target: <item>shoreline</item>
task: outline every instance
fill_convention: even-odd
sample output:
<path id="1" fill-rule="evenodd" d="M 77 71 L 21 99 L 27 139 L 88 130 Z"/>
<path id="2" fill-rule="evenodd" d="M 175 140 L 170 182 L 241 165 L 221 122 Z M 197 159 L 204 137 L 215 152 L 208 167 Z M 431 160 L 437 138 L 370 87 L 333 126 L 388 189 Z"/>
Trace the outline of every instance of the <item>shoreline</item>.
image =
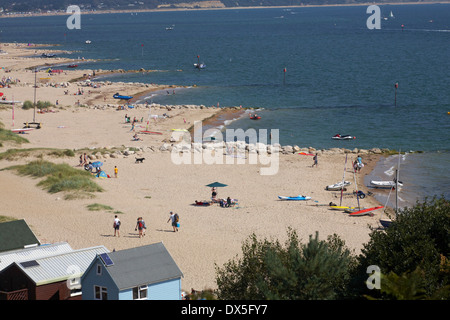
<path id="1" fill-rule="evenodd" d="M 144 9 L 139 9 L 133 10 L 129 9 L 111 10 L 85 11 L 81 11 L 81 14 L 103 14 L 126 13 L 135 13 L 158 12 L 194 11 L 223 10 L 234 10 L 271 9 L 269 8 L 278 9 L 305 8 L 330 7 L 355 7 L 375 5 L 382 6 L 405 5 L 421 5 L 444 4 L 450 4 L 450 1 L 444 1 L 416 2 L 393 2 L 379 3 L 379 4 L 372 2 L 348 4 L 334 4 L 312 5 L 279 6 L 262 6 L 240 7 L 211 7 L 189 8 L 166 8 Z M 0 18 L 34 17 L 41 16 L 59 16 L 64 15 L 68 16 L 71 14 L 64 12 L 52 12 L 50 13 L 41 13 L 0 15 Z"/>
<path id="2" fill-rule="evenodd" d="M 205 127 L 218 128 L 230 121 L 245 115 L 248 108 L 182 105 L 137 104 L 132 108 L 118 109 L 122 102 L 111 97 L 116 91 L 135 95 L 150 90 L 162 90 L 159 85 L 95 82 L 101 87 L 95 88 L 83 81 L 69 82 L 70 80 L 93 71 L 77 69 L 49 76 L 51 81 L 40 82 L 36 90 L 38 100 L 48 97 L 59 100 L 59 105 L 37 115 L 37 121 L 43 124 L 41 129 L 24 134 L 30 143 L 22 144 L 19 148 L 52 148 L 73 150 L 76 156 L 59 158 L 32 152 L 16 160 L 0 159 L 0 169 L 38 159 L 77 166 L 80 154 L 86 152 L 92 161 L 101 160 L 106 173 L 111 174 L 115 165 L 120 169 L 118 178 L 94 180 L 105 190 L 91 198 L 63 200 L 64 194 L 52 194 L 36 186 L 36 179 L 20 176 L 6 170 L 0 170 L 0 187 L 7 191 L 3 195 L 0 215 L 25 219 L 42 243 L 68 242 L 75 249 L 102 244 L 112 251 L 163 241 L 184 274 L 182 285 L 184 291 L 189 288 L 201 289 L 214 287 L 214 264 L 221 265 L 240 252 L 242 243 L 253 232 L 259 237 L 273 237 L 282 241 L 287 227 L 296 228 L 303 239 L 319 230 L 321 238 L 337 233 L 353 251 L 358 252 L 369 239 L 370 226 L 377 227 L 379 212 L 375 212 L 375 216 L 351 217 L 344 213 L 327 209 L 330 201 L 336 202 L 332 192 L 324 190 L 326 186 L 341 181 L 346 153 L 352 161 L 360 151 L 366 165 L 357 176 L 358 189 L 366 191 L 362 181 L 383 155 L 376 150 L 347 150 L 336 148 L 324 150 L 294 146 L 263 145 L 271 159 L 279 159 L 279 168 L 275 175 L 262 175 L 261 170 L 268 164 L 245 161 L 241 165 L 235 157 L 232 163 L 207 163 L 205 158 L 202 163 L 176 164 L 173 157 L 185 155 L 195 156 L 195 144 L 184 150 L 179 148 L 172 129 L 189 130 L 195 121 L 204 121 Z M 0 60 L 11 72 L 0 69 L 0 74 L 21 81 L 1 90 L 10 99 L 25 101 L 33 98 L 34 73 L 25 69 L 42 59 L 21 59 L 19 46 L 17 56 L 0 56 Z M 217 205 L 202 207 L 193 205 L 194 201 L 210 200 L 211 190 L 205 186 L 215 180 L 229 185 L 219 190 L 219 197 L 239 199 L 238 207 L 225 209 Z M 11 118 L 12 105 L 0 109 L 0 120 L 6 129 L 21 127 L 25 121 L 29 121 L 34 111 L 15 108 L 14 119 Z M 114 212 L 90 212 L 86 207 L 94 202 L 110 206 L 119 213 L 122 223 L 120 239 L 112 236 L 111 222 Z M 167 220 L 169 211 L 179 212 L 181 217 L 180 233 L 173 234 Z M 137 216 L 143 216 L 148 226 L 148 235 L 140 239 L 134 231 Z M 311 195 L 312 201 L 280 201 L 277 196 L 301 194 Z M 304 150 L 319 153 L 319 167 L 312 168 L 312 157 L 297 154 Z M 228 151 L 225 144 L 217 144 L 214 151 L 226 161 Z M 259 156 L 261 151 L 255 146 L 245 145 L 245 155 Z M 380 204 L 373 196 L 364 198 L 364 206 L 374 206 Z M 139 120 L 135 129 L 123 119 L 125 115 Z M 17 146 L 11 143 L 3 143 L 0 153 Z M 356 201 L 351 195 L 342 200 L 348 205 L 355 205 Z M 146 127 L 159 134 L 140 134 Z M 133 133 L 139 134 L 141 141 L 132 141 Z M 136 163 L 135 157 L 145 158 L 144 163 Z M 72 94 L 79 89 L 85 90 L 83 95 Z M 353 183 L 348 191 L 353 191 L 354 185 L 352 178 L 345 178 Z M 38 78 L 46 74 L 38 72 Z M 58 60 L 45 59 L 50 63 Z"/>

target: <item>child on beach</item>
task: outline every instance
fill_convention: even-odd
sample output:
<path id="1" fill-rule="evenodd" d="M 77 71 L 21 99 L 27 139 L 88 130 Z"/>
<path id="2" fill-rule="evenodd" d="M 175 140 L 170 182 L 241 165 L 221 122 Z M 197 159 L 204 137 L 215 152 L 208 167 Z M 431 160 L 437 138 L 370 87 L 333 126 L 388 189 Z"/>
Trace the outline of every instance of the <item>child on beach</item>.
<path id="1" fill-rule="evenodd" d="M 317 152 L 313 158 L 314 163 L 313 163 L 312 167 L 316 166 L 317 168 L 318 164 L 318 155 Z"/>
<path id="2" fill-rule="evenodd" d="M 116 165 L 114 168 L 115 179 L 116 178 L 118 177 L 118 169 Z"/>

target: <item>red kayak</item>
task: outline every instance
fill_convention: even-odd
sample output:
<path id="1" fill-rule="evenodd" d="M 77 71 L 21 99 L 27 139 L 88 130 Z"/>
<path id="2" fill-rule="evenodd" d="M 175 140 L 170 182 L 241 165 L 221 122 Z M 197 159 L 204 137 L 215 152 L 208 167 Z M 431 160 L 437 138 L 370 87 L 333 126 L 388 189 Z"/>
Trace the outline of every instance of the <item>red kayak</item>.
<path id="1" fill-rule="evenodd" d="M 261 117 L 256 115 L 252 115 L 254 116 L 250 115 L 250 119 L 254 120 L 258 120 L 262 118 Z"/>
<path id="2" fill-rule="evenodd" d="M 348 215 L 352 216 L 356 216 L 369 215 L 373 216 L 373 215 L 372 211 L 383 208 L 383 206 L 379 206 L 375 207 L 364 209 L 357 211 L 352 212 Z"/>

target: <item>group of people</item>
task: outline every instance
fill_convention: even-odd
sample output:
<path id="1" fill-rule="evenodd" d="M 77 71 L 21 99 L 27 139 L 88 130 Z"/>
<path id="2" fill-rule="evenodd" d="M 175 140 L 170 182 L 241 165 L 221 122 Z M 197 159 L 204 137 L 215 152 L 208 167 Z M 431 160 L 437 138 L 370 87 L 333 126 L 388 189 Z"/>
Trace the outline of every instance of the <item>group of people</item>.
<path id="1" fill-rule="evenodd" d="M 145 236 L 147 227 L 143 217 L 137 217 L 137 222 L 134 230 L 139 232 L 139 238 L 143 237 Z M 174 232 L 178 232 L 178 228 L 180 227 L 179 220 L 179 216 L 178 214 L 171 211 L 169 219 L 167 220 L 167 224 L 170 220 Z M 113 222 L 114 236 L 120 237 L 120 230 L 121 222 L 117 215 L 115 215 L 114 224 Z"/>
<path id="2" fill-rule="evenodd" d="M 233 202 L 231 198 L 229 197 L 228 196 L 226 200 L 222 199 L 218 199 L 217 196 L 217 189 L 218 188 L 214 187 L 212 189 L 212 196 L 211 198 L 212 202 L 218 202 L 221 207 L 231 207 L 233 204 Z"/>
<path id="3" fill-rule="evenodd" d="M 135 227 L 135 231 L 139 230 L 139 238 L 145 236 L 145 232 L 147 228 L 145 222 L 142 217 L 138 217 L 137 220 L 136 226 Z M 120 230 L 121 222 L 117 215 L 115 215 L 114 224 L 113 222 L 114 235 L 120 237 Z"/>
<path id="4" fill-rule="evenodd" d="M 359 172 L 364 165 L 362 161 L 362 159 L 360 155 L 358 155 L 356 160 L 353 163 L 353 167 L 355 172 Z"/>

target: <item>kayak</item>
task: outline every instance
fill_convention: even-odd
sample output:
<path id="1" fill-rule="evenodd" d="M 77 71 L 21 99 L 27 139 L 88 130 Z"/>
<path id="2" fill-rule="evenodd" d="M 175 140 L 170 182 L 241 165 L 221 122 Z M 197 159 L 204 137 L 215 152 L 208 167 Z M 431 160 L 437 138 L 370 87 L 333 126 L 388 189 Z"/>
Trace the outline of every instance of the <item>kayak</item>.
<path id="1" fill-rule="evenodd" d="M 297 154 L 303 155 L 314 156 L 314 154 L 304 152 L 300 152 Z"/>
<path id="2" fill-rule="evenodd" d="M 373 215 L 372 211 L 383 208 L 383 206 L 378 206 L 376 207 L 368 208 L 359 210 L 357 209 L 349 214 L 351 216 L 358 216 L 369 215 L 373 216 Z"/>
<path id="3" fill-rule="evenodd" d="M 331 209 L 344 211 L 347 210 L 358 209 L 358 207 L 354 207 L 342 206 L 330 206 Z"/>
<path id="4" fill-rule="evenodd" d="M 304 196 L 300 195 L 298 196 L 278 196 L 280 200 L 309 200 L 312 198 L 308 196 Z"/>
<path id="5" fill-rule="evenodd" d="M 140 131 L 140 133 L 147 134 L 157 134 L 161 135 L 163 133 L 159 132 L 154 132 L 145 130 L 141 130 L 143 131 Z"/>

